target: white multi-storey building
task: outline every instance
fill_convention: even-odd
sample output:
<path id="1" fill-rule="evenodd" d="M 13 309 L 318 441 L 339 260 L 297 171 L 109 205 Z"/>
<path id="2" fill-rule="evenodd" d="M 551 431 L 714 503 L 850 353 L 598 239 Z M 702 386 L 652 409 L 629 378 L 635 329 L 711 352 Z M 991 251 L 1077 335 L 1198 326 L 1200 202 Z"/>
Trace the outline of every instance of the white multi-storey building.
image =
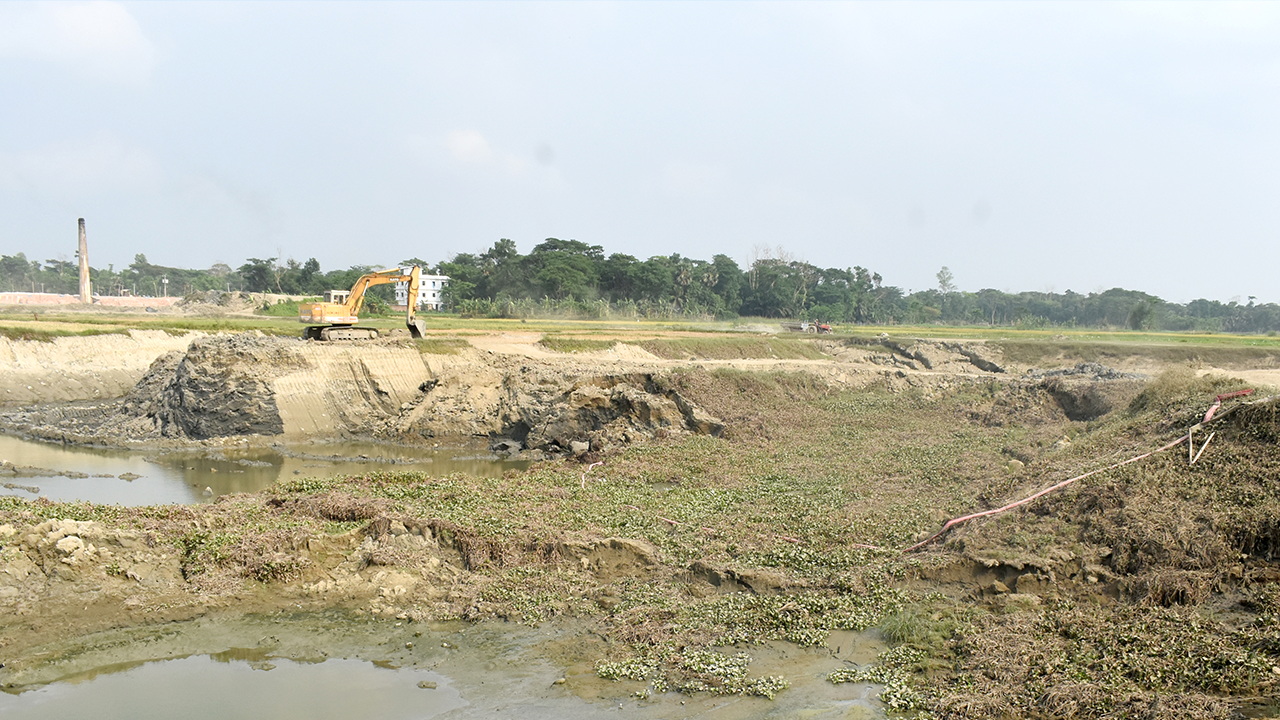
<path id="1" fill-rule="evenodd" d="M 417 302 L 417 308 L 424 310 L 443 310 L 443 305 L 442 293 L 449 280 L 448 276 L 421 274 Z M 408 283 L 404 282 L 395 283 L 395 292 L 396 304 L 402 308 L 407 307 Z"/>

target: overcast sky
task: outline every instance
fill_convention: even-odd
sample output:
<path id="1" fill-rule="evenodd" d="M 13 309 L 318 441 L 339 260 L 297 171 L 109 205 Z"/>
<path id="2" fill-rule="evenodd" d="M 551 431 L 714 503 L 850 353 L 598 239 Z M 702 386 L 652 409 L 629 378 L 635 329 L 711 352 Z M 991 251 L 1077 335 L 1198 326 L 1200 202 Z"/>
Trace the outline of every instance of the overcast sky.
<path id="1" fill-rule="evenodd" d="M 0 254 L 26 253 L 33 260 L 74 257 L 77 217 L 87 218 L 91 265 L 125 267 L 138 252 L 157 264 L 188 267 L 243 263 L 246 257 L 318 258 L 324 270 L 420 257 L 434 262 L 511 237 L 524 253 L 546 237 L 572 238 L 643 258 L 674 253 L 704 259 L 723 252 L 745 265 L 766 246 L 824 267 L 865 266 L 905 289 L 930 288 L 941 265 L 949 266 L 960 289 L 1095 291 L 1121 285 L 1180 302 L 1199 297 L 1280 302 L 1280 4 L 1180 3 L 536 3 L 22 3 L 0 2 Z"/>

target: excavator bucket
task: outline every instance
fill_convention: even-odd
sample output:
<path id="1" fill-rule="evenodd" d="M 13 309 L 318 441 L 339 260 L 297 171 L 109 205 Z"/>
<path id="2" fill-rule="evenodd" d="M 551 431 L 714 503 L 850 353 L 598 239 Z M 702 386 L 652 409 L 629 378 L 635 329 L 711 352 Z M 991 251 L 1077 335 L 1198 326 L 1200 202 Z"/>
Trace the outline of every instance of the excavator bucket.
<path id="1" fill-rule="evenodd" d="M 426 322 L 419 318 L 415 318 L 407 322 L 407 325 L 412 337 L 418 339 L 425 337 L 427 328 Z"/>

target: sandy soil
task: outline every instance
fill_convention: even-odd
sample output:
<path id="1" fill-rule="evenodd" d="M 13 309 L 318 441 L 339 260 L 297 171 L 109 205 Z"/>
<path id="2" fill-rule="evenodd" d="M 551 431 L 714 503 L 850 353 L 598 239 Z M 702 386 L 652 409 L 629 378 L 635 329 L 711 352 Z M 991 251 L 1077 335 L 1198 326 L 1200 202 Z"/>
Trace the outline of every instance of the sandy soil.
<path id="1" fill-rule="evenodd" d="M 185 350 L 199 333 L 172 334 L 162 331 L 134 330 L 127 333 L 77 337 L 56 337 L 47 342 L 10 340 L 0 337 L 0 407 L 99 399 L 103 400 L 122 396 L 138 382 L 155 359 L 168 352 Z"/>

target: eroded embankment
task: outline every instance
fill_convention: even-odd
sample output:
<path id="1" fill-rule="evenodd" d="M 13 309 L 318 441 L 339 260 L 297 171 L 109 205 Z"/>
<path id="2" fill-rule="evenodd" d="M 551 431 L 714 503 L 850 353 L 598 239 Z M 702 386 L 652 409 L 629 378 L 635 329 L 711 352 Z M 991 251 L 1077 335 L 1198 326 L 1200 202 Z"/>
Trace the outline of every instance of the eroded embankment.
<path id="1" fill-rule="evenodd" d="M 468 346 L 455 354 L 431 354 L 411 342 L 391 340 L 349 344 L 327 344 L 249 334 L 198 337 L 182 350 L 169 351 L 156 359 L 121 399 L 37 406 L 0 415 L 0 430 L 65 443 L 134 447 L 254 441 L 368 438 L 408 444 L 434 443 L 443 439 L 484 438 L 495 451 L 535 459 L 563 454 L 594 455 L 641 440 L 685 434 L 720 435 L 724 423 L 675 390 L 665 378 L 680 364 L 650 356 L 626 357 L 614 351 L 591 356 L 481 352 Z M 1136 376 L 1105 375 L 1106 368 L 1084 364 L 1073 370 L 1018 376 L 1005 371 L 997 354 L 980 344 L 882 338 L 874 341 L 819 342 L 825 360 L 690 360 L 692 367 L 801 371 L 836 387 L 882 386 L 897 392 L 919 389 L 927 394 L 987 380 L 1031 391 L 1031 395 L 993 413 L 1025 412 L 1029 401 L 1063 408 L 1071 420 L 1091 420 L 1113 409 L 1117 386 L 1138 381 Z M 90 339 L 108 346 L 101 356 L 110 360 L 112 339 Z M 138 372 L 121 370 L 121 377 L 132 378 Z"/>
<path id="2" fill-rule="evenodd" d="M 530 450 L 530 456 L 595 453 L 637 440 L 691 433 L 717 435 L 723 426 L 642 368 L 621 367 L 604 370 L 589 365 L 480 354 L 470 350 L 457 355 L 423 355 L 412 342 L 388 341 L 342 345 L 244 334 L 196 338 L 185 351 L 169 352 L 153 362 L 147 372 L 121 400 L 33 408 L 7 413 L 0 423 L 8 431 L 61 442 L 120 446 L 193 443 L 243 438 L 313 439 L 367 437 L 415 445 L 441 438 L 487 438 L 506 453 Z"/>

